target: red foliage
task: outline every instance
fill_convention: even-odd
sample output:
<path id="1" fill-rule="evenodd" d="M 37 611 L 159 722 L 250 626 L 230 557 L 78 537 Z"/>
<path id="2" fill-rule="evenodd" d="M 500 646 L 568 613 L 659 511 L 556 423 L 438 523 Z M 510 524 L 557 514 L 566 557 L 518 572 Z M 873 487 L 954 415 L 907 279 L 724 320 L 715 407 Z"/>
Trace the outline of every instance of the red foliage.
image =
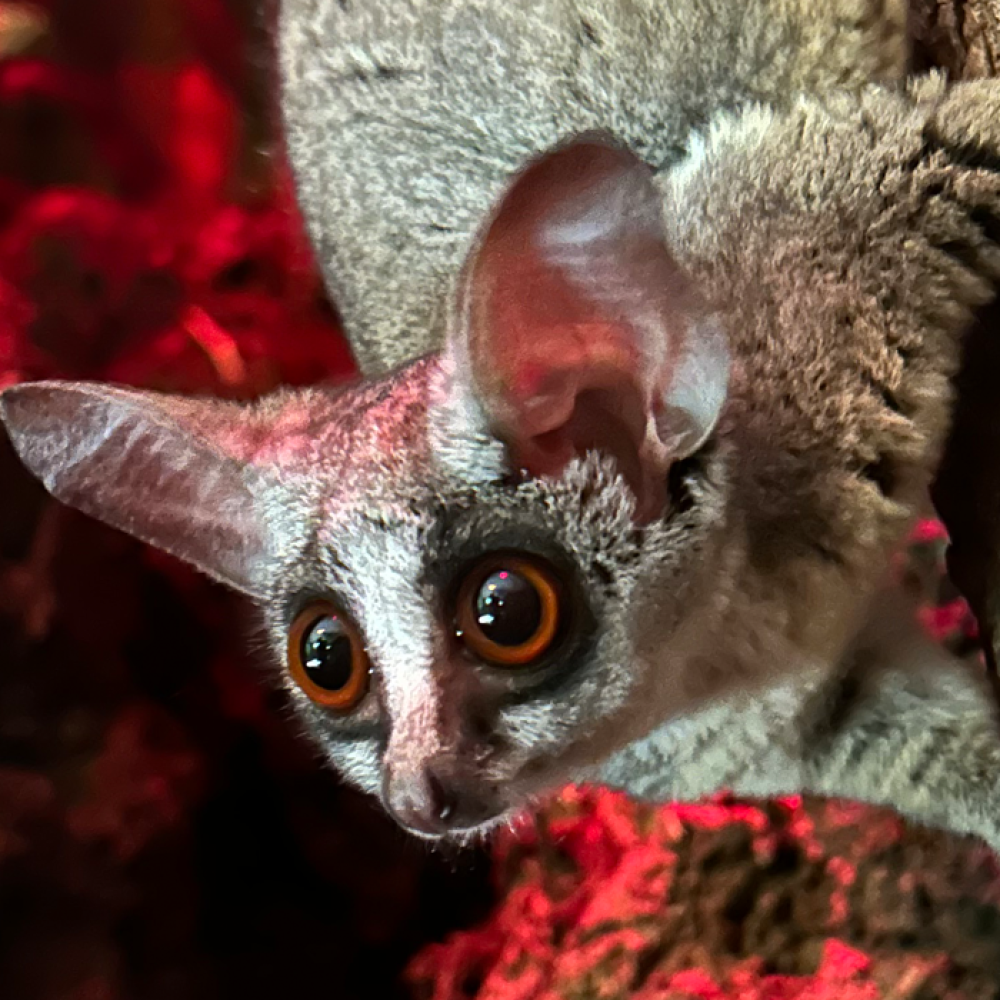
<path id="1" fill-rule="evenodd" d="M 345 375 L 352 366 L 316 270 L 277 155 L 255 167 L 258 177 L 241 176 L 241 165 L 252 154 L 239 101 L 246 96 L 245 41 L 231 11 L 222 3 L 190 3 L 186 6 L 140 5 L 126 13 L 119 4 L 106 0 L 79 17 L 79 7 L 52 2 L 63 59 L 25 57 L 0 64 L 0 114 L 7 112 L 12 150 L 0 189 L 0 204 L 6 224 L 0 240 L 0 298 L 5 305 L 0 337 L 3 378 L 84 377 L 248 397 L 281 383 L 297 384 Z M 30 152 L 40 145 L 35 124 L 39 115 L 67 123 L 48 136 L 54 154 L 63 153 L 83 134 L 89 142 L 60 177 L 39 169 Z M 138 37 L 136 54 L 121 33 L 123 16 Z M 108 60 L 96 66 L 90 57 L 103 47 Z M 170 32 L 188 28 L 182 45 Z M 197 55 L 211 53 L 212 64 Z"/>
<path id="2" fill-rule="evenodd" d="M 944 945 L 924 944 L 917 953 L 895 947 L 883 933 L 876 948 L 865 950 L 844 938 L 857 938 L 858 882 L 882 881 L 887 870 L 871 858 L 898 857 L 905 830 L 894 814 L 851 804 L 807 805 L 795 796 L 765 808 L 720 797 L 700 805 L 639 806 L 619 794 L 603 790 L 568 789 L 538 824 L 501 836 L 494 851 L 500 903 L 486 922 L 421 952 L 407 973 L 417 995 L 432 1000 L 564 1000 L 571 997 L 632 998 L 647 1000 L 854 1000 L 935 995 L 953 965 Z M 926 873 L 902 870 L 898 888 L 915 896 L 931 891 Z M 755 918 L 741 915 L 748 885 L 761 891 L 752 911 L 765 915 L 759 927 L 746 928 Z M 784 888 L 775 873 L 784 870 L 790 857 L 799 859 L 792 883 Z M 728 830 L 731 846 L 722 853 L 717 831 Z M 817 905 L 826 919 L 801 919 Z"/>

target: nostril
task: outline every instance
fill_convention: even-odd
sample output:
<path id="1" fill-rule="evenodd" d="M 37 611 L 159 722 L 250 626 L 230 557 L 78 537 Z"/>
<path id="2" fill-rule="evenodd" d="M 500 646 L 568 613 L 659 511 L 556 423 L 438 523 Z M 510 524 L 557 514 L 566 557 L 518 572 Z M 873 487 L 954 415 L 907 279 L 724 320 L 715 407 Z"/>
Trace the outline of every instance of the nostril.
<path id="1" fill-rule="evenodd" d="M 441 822 L 446 822 L 453 817 L 457 809 L 457 795 L 447 787 L 432 771 L 428 770 L 426 778 L 430 810 L 433 816 Z"/>
<path id="2" fill-rule="evenodd" d="M 454 831 L 469 829 L 496 815 L 497 811 L 490 797 L 483 798 L 474 788 L 470 788 L 470 780 L 454 773 L 453 762 L 436 760 L 428 763 L 418 770 L 395 773 L 387 766 L 384 778 L 384 795 L 387 808 L 402 825 L 413 832 L 433 837 L 442 836 Z"/>

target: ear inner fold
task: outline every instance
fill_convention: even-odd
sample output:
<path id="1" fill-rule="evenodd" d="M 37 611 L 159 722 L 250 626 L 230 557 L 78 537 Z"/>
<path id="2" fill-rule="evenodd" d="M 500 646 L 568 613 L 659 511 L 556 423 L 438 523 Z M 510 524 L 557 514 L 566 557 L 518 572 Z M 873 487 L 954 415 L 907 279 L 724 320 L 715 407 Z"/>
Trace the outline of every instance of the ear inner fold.
<path id="1" fill-rule="evenodd" d="M 471 382 L 495 433 L 507 444 L 514 462 L 534 475 L 558 475 L 572 457 L 595 448 L 613 456 L 639 496 L 663 478 L 670 462 L 701 444 L 714 425 L 725 397 L 729 366 L 726 339 L 712 322 L 666 245 L 659 193 L 648 169 L 630 152 L 602 141 L 585 138 L 540 158 L 514 180 L 467 264 L 456 335 L 465 341 L 456 349 L 467 358 Z"/>

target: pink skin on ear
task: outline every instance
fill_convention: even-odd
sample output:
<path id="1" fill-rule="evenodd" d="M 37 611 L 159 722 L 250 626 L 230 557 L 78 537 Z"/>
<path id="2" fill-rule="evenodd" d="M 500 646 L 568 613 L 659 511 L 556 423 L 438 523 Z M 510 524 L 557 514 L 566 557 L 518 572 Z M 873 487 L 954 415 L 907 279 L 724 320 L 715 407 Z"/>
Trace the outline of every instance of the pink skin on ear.
<path id="1" fill-rule="evenodd" d="M 537 476 L 558 476 L 573 457 L 596 449 L 613 457 L 637 496 L 639 520 L 653 519 L 662 511 L 668 465 L 700 444 L 711 430 L 724 397 L 729 362 L 723 339 L 711 335 L 699 344 L 701 310 L 665 243 L 658 193 L 648 169 L 629 152 L 594 140 L 582 140 L 539 159 L 513 181 L 466 267 L 461 312 L 456 332 L 468 361 L 473 387 L 497 435 L 507 444 L 513 464 Z M 678 393 L 677 379 L 695 374 L 700 402 L 691 414 L 691 391 Z"/>

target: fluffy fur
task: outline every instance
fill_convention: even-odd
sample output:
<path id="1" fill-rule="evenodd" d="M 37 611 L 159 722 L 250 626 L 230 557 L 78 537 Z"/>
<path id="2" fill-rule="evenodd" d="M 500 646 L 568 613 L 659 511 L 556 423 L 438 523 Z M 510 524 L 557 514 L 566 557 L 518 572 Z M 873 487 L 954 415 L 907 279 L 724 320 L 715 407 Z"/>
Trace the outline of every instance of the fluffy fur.
<path id="1" fill-rule="evenodd" d="M 368 4 L 355 0 L 283 0 L 279 36 L 287 142 L 302 205 L 321 262 L 365 374 L 380 374 L 440 344 L 447 316 L 441 305 L 485 212 L 524 163 L 570 136 L 592 130 L 607 130 L 661 171 L 683 158 L 692 131 L 702 129 L 717 112 L 759 102 L 786 109 L 800 93 L 857 88 L 873 80 L 893 83 L 903 77 L 906 60 L 906 0 L 691 0 L 518 0 L 500 5 L 487 0 L 414 0 Z"/>
<path id="2" fill-rule="evenodd" d="M 1000 277 L 1000 88 L 993 84 L 897 86 L 906 62 L 898 6 L 857 0 L 838 2 L 537 3 L 368 3 L 286 0 L 281 45 L 290 151 L 315 242 L 368 380 L 350 388 L 279 394 L 250 408 L 90 386 L 22 385 L 2 394 L 2 414 L 21 456 L 57 496 L 180 555 L 258 602 L 279 662 L 294 613 L 315 595 L 334 596 L 357 622 L 376 671 L 372 694 L 346 719 L 317 707 L 284 675 L 298 714 L 343 776 L 394 806 L 394 776 L 435 771 L 455 795 L 447 834 L 463 837 L 568 778 L 598 777 L 648 797 L 694 796 L 725 785 L 754 795 L 807 789 L 887 803 L 918 819 L 978 833 L 1000 848 L 994 801 L 1000 777 L 1000 748 L 978 680 L 915 639 L 877 600 L 889 556 L 922 506 L 950 419 L 950 387 L 966 324 Z M 583 449 L 549 476 L 522 472 L 477 380 L 463 298 L 493 240 L 490 209 L 531 157 L 596 128 L 629 147 L 654 169 L 664 249 L 724 330 L 731 367 L 693 452 L 672 454 L 656 518 L 638 518 L 636 493 L 614 451 Z M 545 554 L 568 580 L 574 609 L 572 635 L 539 675 L 497 671 L 464 657 L 453 639 L 454 586 L 472 558 L 502 548 Z M 680 351 L 708 351 L 685 309 Z"/>

